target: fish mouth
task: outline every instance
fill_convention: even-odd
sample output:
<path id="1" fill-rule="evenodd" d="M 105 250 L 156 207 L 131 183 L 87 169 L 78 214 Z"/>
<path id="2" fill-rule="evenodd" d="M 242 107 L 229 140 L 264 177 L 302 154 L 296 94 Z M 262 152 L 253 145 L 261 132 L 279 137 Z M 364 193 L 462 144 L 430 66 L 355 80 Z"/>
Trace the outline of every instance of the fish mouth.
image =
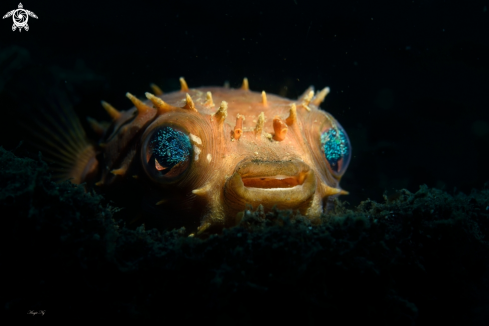
<path id="1" fill-rule="evenodd" d="M 306 164 L 299 160 L 277 161 L 267 161 L 253 160 L 239 163 L 236 168 L 234 173 L 227 181 L 224 187 L 224 198 L 228 208 L 233 211 L 238 212 L 243 210 L 246 204 L 251 204 L 254 208 L 260 204 L 269 209 L 276 205 L 278 209 L 298 209 L 301 213 L 305 213 L 316 190 L 316 178 L 313 170 Z"/>

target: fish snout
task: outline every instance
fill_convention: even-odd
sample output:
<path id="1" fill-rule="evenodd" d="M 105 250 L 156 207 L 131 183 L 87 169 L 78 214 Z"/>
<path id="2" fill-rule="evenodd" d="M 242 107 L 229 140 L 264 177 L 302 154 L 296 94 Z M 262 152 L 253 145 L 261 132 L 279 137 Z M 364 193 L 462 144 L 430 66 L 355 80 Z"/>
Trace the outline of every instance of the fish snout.
<path id="1" fill-rule="evenodd" d="M 224 196 L 225 206 L 229 213 L 233 215 L 245 209 L 245 204 L 250 204 L 255 208 L 260 204 L 264 206 L 265 210 L 270 210 L 275 206 L 280 209 L 291 209 L 298 210 L 304 215 L 309 206 L 316 190 L 316 177 L 314 172 L 305 162 L 298 160 L 276 161 L 248 160 L 239 163 L 236 168 L 234 173 L 226 182 L 224 186 Z"/>

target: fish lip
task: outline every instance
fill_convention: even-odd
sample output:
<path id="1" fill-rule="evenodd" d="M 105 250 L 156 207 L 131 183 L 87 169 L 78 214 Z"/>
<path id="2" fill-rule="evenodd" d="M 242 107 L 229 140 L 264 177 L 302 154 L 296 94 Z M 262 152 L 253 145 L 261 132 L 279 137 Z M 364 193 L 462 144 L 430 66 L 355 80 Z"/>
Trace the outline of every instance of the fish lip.
<path id="1" fill-rule="evenodd" d="M 236 171 L 240 176 L 245 187 L 249 188 L 272 189 L 286 189 L 301 185 L 303 184 L 311 170 L 309 166 L 302 161 L 298 160 L 276 161 L 252 160 L 242 162 L 237 166 Z"/>
<path id="2" fill-rule="evenodd" d="M 305 163 L 299 160 L 277 161 L 264 161 L 254 160 L 242 162 L 236 167 L 234 174 L 226 181 L 224 188 L 224 194 L 225 200 L 232 211 L 239 211 L 245 208 L 245 204 L 250 204 L 254 207 L 261 204 L 268 208 L 276 207 L 282 209 L 299 209 L 302 213 L 307 209 L 313 196 L 316 191 L 316 177 L 314 171 Z M 250 182 L 252 186 L 247 185 L 249 179 L 263 178 L 271 180 L 271 184 L 260 185 L 259 183 Z M 273 179 L 278 177 L 279 179 L 283 177 L 297 180 L 297 184 L 284 184 L 280 182 L 274 182 Z"/>

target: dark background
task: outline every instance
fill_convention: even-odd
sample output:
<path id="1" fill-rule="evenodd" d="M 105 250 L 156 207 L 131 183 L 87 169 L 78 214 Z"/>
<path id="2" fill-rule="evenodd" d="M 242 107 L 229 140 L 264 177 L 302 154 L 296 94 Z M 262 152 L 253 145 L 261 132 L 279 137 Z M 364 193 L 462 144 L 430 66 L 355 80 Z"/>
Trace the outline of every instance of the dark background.
<path id="1" fill-rule="evenodd" d="M 13 124 L 12 117 L 23 103 L 41 103 L 52 88 L 76 94 L 73 104 L 82 120 L 88 115 L 100 120 L 108 118 L 100 105 L 102 98 L 123 111 L 133 106 L 123 95 L 128 91 L 141 97 L 153 81 L 166 92 L 179 89 L 178 77 L 184 76 L 190 86 L 221 85 L 228 80 L 232 87 L 239 87 L 243 77 L 248 77 L 251 89 L 297 98 L 310 84 L 319 89 L 329 85 L 331 91 L 322 107 L 335 116 L 349 134 L 353 149 L 352 161 L 340 185 L 351 193 L 344 199 L 355 205 L 366 198 L 381 200 L 384 192 L 404 188 L 414 192 L 423 184 L 445 190 L 470 192 L 472 188 L 480 189 L 489 179 L 487 154 L 489 147 L 489 11 L 489 1 L 310 1 L 296 0 L 270 1 L 62 1 L 23 1 L 24 8 L 33 11 L 39 18 L 29 18 L 30 31 L 12 32 L 12 18 L 0 20 L 0 107 L 3 117 L 0 123 L 0 145 L 12 150 L 26 136 Z M 1 1 L 0 15 L 17 8 L 18 1 Z"/>

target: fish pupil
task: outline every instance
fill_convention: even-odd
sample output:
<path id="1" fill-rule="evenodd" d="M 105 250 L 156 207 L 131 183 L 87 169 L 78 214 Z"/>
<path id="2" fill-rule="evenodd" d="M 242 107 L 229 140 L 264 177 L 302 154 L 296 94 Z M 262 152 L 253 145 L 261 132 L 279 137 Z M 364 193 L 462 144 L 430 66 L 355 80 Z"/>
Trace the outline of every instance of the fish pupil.
<path id="1" fill-rule="evenodd" d="M 335 172 L 339 172 L 338 170 L 340 165 L 339 163 L 349 152 L 349 145 L 346 137 L 344 133 L 341 129 L 333 129 L 333 128 L 326 131 L 321 134 L 321 143 L 323 151 L 331 167 Z"/>
<path id="2" fill-rule="evenodd" d="M 163 174 L 171 170 L 173 167 L 189 160 L 191 152 L 191 145 L 189 137 L 181 131 L 170 127 L 162 127 L 155 132 L 151 138 L 150 143 L 154 157 L 158 162 L 158 164 L 165 168 Z"/>

